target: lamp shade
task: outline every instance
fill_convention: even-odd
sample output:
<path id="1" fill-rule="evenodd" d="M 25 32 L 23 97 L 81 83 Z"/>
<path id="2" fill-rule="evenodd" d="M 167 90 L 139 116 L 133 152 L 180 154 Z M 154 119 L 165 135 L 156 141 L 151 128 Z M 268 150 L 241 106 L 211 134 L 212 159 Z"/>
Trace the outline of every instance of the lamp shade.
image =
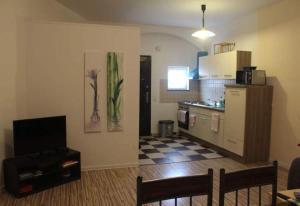
<path id="1" fill-rule="evenodd" d="M 206 28 L 201 28 L 203 29 L 197 31 L 192 34 L 192 36 L 200 39 L 204 40 L 211 37 L 215 36 L 215 33 L 211 32 L 211 31 L 204 29 Z"/>

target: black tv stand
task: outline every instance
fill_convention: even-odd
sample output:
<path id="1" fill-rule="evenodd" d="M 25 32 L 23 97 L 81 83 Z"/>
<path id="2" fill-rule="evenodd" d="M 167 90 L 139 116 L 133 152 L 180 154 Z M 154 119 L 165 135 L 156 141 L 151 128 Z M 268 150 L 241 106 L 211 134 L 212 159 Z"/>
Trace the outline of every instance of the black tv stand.
<path id="1" fill-rule="evenodd" d="M 67 148 L 64 149 L 54 150 L 50 152 L 43 152 L 25 156 L 20 156 L 13 158 L 6 159 L 3 161 L 4 171 L 4 175 L 5 187 L 8 192 L 18 197 L 22 197 L 59 185 L 72 181 L 80 179 L 81 175 L 81 171 L 80 152 Z"/>

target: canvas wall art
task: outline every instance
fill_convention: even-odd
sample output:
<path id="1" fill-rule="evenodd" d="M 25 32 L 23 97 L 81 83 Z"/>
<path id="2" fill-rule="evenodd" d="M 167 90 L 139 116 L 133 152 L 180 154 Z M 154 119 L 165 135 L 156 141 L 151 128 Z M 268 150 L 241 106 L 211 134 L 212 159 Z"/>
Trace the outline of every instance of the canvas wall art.
<path id="1" fill-rule="evenodd" d="M 86 52 L 84 60 L 84 98 L 84 131 L 87 133 L 96 132 L 100 132 L 101 122 L 102 118 L 99 111 L 100 101 L 99 97 L 100 95 L 100 75 L 103 75 L 103 70 L 105 66 L 105 58 L 103 53 L 99 52 Z"/>
<path id="2" fill-rule="evenodd" d="M 112 52 L 108 52 L 110 53 L 107 53 L 107 121 L 108 131 L 122 131 L 123 129 L 123 90 L 124 86 L 123 73 L 123 53 Z"/>

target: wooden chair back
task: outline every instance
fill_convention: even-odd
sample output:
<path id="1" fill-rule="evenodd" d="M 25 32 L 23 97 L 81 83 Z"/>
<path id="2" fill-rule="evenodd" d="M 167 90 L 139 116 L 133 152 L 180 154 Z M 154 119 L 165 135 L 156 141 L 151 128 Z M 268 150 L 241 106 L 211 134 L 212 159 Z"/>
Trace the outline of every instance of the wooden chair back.
<path id="1" fill-rule="evenodd" d="M 213 170 L 209 168 L 208 174 L 204 175 L 200 175 L 181 177 L 172 178 L 146 181 L 143 182 L 143 178 L 139 176 L 137 179 L 137 206 L 142 206 L 142 204 L 157 202 L 161 205 L 163 200 L 175 199 L 175 206 L 177 206 L 177 198 L 190 197 L 190 205 L 192 205 L 192 197 L 194 196 L 207 195 L 207 206 L 212 206 L 213 181 Z"/>
<path id="2" fill-rule="evenodd" d="M 239 205 L 238 200 L 238 191 L 243 189 L 247 189 L 247 205 L 250 205 L 250 187 L 259 187 L 259 205 L 261 205 L 261 199 L 262 201 L 261 195 L 262 195 L 261 191 L 261 187 L 267 185 L 272 185 L 272 206 L 276 206 L 277 184 L 277 172 L 278 164 L 275 160 L 271 166 L 262 167 L 233 172 L 229 173 L 225 173 L 225 169 L 220 169 L 220 177 L 219 200 L 219 206 L 224 206 L 225 200 L 225 194 L 231 192 L 236 192 L 236 196 L 235 200 L 236 206 Z"/>
<path id="3" fill-rule="evenodd" d="M 294 159 L 290 167 L 288 175 L 288 179 L 287 190 L 296 189 L 300 188 L 300 159 L 299 157 L 295 159 Z"/>

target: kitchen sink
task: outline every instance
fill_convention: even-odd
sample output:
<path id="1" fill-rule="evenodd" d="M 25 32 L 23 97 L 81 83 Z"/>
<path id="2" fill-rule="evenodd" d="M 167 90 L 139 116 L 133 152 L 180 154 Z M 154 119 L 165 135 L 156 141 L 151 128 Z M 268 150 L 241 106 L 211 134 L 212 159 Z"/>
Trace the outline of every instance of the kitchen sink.
<path id="1" fill-rule="evenodd" d="M 209 107 L 213 107 L 215 106 L 208 103 L 202 102 L 198 102 L 196 103 L 192 103 L 192 105 L 206 106 Z"/>
<path id="2" fill-rule="evenodd" d="M 182 103 L 189 105 L 197 106 L 202 107 L 211 108 L 222 109 L 220 110 L 224 109 L 224 107 L 216 106 L 213 104 L 208 103 L 204 101 L 183 101 Z"/>

